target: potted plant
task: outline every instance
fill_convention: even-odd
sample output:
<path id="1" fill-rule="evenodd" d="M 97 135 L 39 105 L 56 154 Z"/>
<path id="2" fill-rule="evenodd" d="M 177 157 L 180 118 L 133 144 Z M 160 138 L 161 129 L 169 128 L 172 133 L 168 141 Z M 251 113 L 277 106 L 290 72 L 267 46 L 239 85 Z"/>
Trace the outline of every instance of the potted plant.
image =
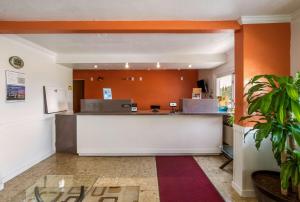
<path id="1" fill-rule="evenodd" d="M 251 85 L 245 96 L 249 105 L 248 108 L 247 116 L 242 117 L 240 121 L 246 121 L 254 124 L 252 129 L 245 134 L 245 136 L 252 133 L 255 141 L 256 148 L 259 149 L 263 140 L 269 138 L 272 144 L 272 151 L 277 162 L 280 168 L 280 177 L 278 173 L 263 171 L 254 172 L 252 176 L 259 201 L 295 201 L 300 195 L 295 192 L 300 192 L 300 109 L 300 102 L 299 98 L 300 92 L 300 72 L 295 77 L 267 75 L 259 75 L 252 78 L 247 85 Z"/>

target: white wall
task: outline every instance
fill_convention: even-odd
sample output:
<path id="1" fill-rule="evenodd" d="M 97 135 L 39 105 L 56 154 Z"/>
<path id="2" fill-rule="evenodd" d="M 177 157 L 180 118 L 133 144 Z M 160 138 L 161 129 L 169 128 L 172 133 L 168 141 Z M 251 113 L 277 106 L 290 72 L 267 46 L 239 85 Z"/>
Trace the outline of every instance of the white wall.
<path id="1" fill-rule="evenodd" d="M 300 71 L 300 10 L 294 14 L 293 19 L 291 25 L 291 30 L 292 34 L 291 41 L 291 63 L 292 67 L 291 71 L 292 75 L 295 75 L 295 73 Z"/>
<path id="2" fill-rule="evenodd" d="M 232 49 L 226 53 L 227 62 L 225 64 L 210 70 L 199 70 L 198 73 L 198 78 L 200 79 L 204 79 L 208 84 L 210 92 L 212 91 L 214 96 L 216 97 L 216 79 L 219 77 L 234 73 L 235 66 L 234 57 L 234 50 Z"/>
<path id="3" fill-rule="evenodd" d="M 55 64 L 55 57 L 47 52 L 34 46 L 28 42 L 21 40 L 19 37 L 11 35 L 1 35 L 0 38 L 0 185 L 19 174 L 30 167 L 54 153 L 53 140 L 54 130 L 54 115 L 45 115 L 43 105 L 43 92 L 42 87 L 45 85 L 66 88 L 72 84 L 72 70 L 63 66 Z M 26 74 L 26 101 L 9 103 L 5 100 L 6 96 L 5 91 L 5 70 L 10 70 L 22 72 Z M 20 70 L 15 70 L 10 66 L 8 61 L 9 57 L 14 55 L 19 56 L 24 60 L 25 64 L 24 68 Z"/>

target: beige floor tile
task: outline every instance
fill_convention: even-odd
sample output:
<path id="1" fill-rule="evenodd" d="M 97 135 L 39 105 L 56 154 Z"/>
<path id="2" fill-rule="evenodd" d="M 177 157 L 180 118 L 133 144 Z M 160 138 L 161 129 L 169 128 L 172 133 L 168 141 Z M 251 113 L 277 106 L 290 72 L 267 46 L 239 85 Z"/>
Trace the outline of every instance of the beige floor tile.
<path id="1" fill-rule="evenodd" d="M 159 192 L 157 191 L 141 191 L 139 195 L 139 202 L 159 202 Z"/>
<path id="2" fill-rule="evenodd" d="M 232 162 L 223 169 L 220 169 L 219 166 L 223 164 L 226 160 L 225 157 L 221 156 L 195 156 L 194 158 L 216 188 L 225 200 L 226 201 L 231 202 L 254 202 L 258 201 L 254 198 L 243 198 L 239 197 L 239 196 L 232 187 L 231 185 L 232 181 L 232 171 L 233 173 Z"/>
<path id="3" fill-rule="evenodd" d="M 99 177 L 95 184 L 97 186 L 140 186 L 139 202 L 159 202 L 159 196 L 157 176 L 155 157 L 80 157 L 76 155 L 64 154 L 56 154 L 51 157 L 41 162 L 15 178 L 6 183 L 4 191 L 0 191 L 0 202 L 9 202 L 11 198 L 20 193 L 32 185 L 41 177 L 45 175 L 89 175 Z M 220 170 L 219 167 L 225 160 L 225 158 L 218 156 L 196 156 L 195 159 L 226 201 L 243 202 L 255 202 L 257 199 L 240 198 L 236 192 L 231 188 L 232 174 L 232 165 L 227 166 L 224 170 Z"/>

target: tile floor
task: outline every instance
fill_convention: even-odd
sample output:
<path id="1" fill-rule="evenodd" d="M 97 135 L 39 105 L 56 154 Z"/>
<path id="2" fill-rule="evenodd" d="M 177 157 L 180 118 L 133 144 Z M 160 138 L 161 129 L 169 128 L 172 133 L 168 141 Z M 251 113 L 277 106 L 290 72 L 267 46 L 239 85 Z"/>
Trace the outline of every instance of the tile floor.
<path id="1" fill-rule="evenodd" d="M 77 155 L 63 154 L 56 154 L 51 157 L 43 161 L 5 184 L 5 189 L 0 192 L 0 202 L 9 202 L 18 194 L 35 183 L 36 180 L 45 175 L 97 175 L 99 178 L 96 183 L 97 186 L 140 186 L 139 202 L 159 202 L 159 197 L 157 176 L 155 158 L 153 157 L 78 157 Z M 253 198 L 240 198 L 235 191 L 231 188 L 232 174 L 232 164 L 229 164 L 223 171 L 218 168 L 225 160 L 225 158 L 221 156 L 195 156 L 195 159 L 221 194 L 226 201 L 243 202 L 254 202 L 257 200 Z"/>
<path id="2" fill-rule="evenodd" d="M 214 185 L 225 200 L 225 201 L 240 202 L 256 202 L 258 201 L 254 198 L 241 198 L 234 190 L 231 185 L 232 181 L 232 171 L 233 173 L 232 163 L 231 163 L 222 170 L 218 167 L 223 164 L 226 160 L 223 156 L 194 156 L 195 159 L 206 174 L 210 180 Z"/>

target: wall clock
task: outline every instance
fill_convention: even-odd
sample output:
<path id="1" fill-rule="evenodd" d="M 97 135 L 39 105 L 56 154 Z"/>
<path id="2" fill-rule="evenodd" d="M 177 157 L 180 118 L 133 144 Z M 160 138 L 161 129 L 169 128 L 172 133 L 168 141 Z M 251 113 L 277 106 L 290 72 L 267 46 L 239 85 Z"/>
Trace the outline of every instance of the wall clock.
<path id="1" fill-rule="evenodd" d="M 11 65 L 12 66 L 16 69 L 20 69 L 24 67 L 24 63 L 23 59 L 17 56 L 13 56 L 9 58 L 9 62 Z"/>

